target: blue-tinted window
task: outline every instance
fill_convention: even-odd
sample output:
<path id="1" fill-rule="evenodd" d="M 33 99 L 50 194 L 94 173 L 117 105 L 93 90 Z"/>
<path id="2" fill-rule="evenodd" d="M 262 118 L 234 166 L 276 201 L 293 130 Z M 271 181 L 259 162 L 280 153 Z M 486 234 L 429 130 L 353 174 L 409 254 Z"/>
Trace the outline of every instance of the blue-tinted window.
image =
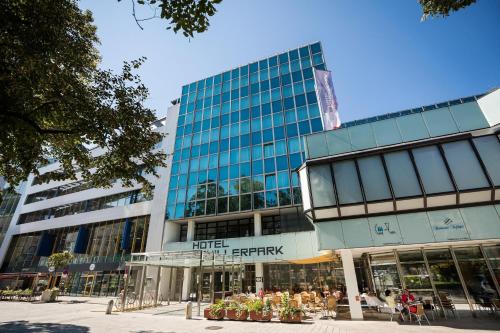
<path id="1" fill-rule="evenodd" d="M 207 179 L 209 181 L 216 181 L 217 179 L 217 169 L 209 169 Z"/>
<path id="2" fill-rule="evenodd" d="M 286 140 L 275 141 L 275 151 L 277 156 L 281 155 L 285 155 L 286 153 Z"/>
<path id="3" fill-rule="evenodd" d="M 281 75 L 281 82 L 283 86 L 288 85 L 292 83 L 291 76 L 290 74 L 285 74 Z"/>
<path id="4" fill-rule="evenodd" d="M 264 192 L 256 192 L 258 193 L 254 193 L 254 209 L 264 208 Z"/>
<path id="5" fill-rule="evenodd" d="M 281 64 L 285 63 L 289 61 L 288 53 L 283 53 L 279 55 L 279 63 Z"/>
<path id="6" fill-rule="evenodd" d="M 294 169 L 299 167 L 302 163 L 301 154 L 299 153 L 295 153 L 297 154 L 291 154 L 290 157 L 290 165 L 291 169 Z"/>
<path id="7" fill-rule="evenodd" d="M 311 132 L 310 125 L 308 120 L 304 120 L 306 121 L 299 122 L 298 127 L 299 125 L 299 131 L 300 135 L 305 135 L 310 133 Z"/>
<path id="8" fill-rule="evenodd" d="M 268 190 L 272 190 L 276 188 L 276 176 L 273 174 L 269 175 L 266 175 L 265 180 L 265 189 Z"/>
<path id="9" fill-rule="evenodd" d="M 252 159 L 258 159 L 262 158 L 262 146 L 258 145 L 259 146 L 253 146 L 252 149 Z"/>
<path id="10" fill-rule="evenodd" d="M 314 118 L 316 119 L 311 119 L 311 130 L 314 134 L 314 132 L 318 132 L 323 130 L 322 121 L 321 123 L 321 118 Z"/>
<path id="11" fill-rule="evenodd" d="M 262 142 L 262 135 L 260 131 L 258 132 L 252 132 L 252 145 L 258 144 Z"/>
<path id="12" fill-rule="evenodd" d="M 280 81 L 279 77 L 275 77 L 270 80 L 270 84 L 271 88 L 272 89 L 280 87 Z"/>
<path id="13" fill-rule="evenodd" d="M 306 57 L 310 56 L 309 55 L 309 50 L 308 46 L 304 46 L 299 49 L 300 56 L 301 58 Z"/>
<path id="14" fill-rule="evenodd" d="M 290 51 L 289 52 L 289 57 L 290 61 L 295 60 L 297 60 L 299 57 L 299 53 L 297 49 L 294 50 Z"/>
<path id="15" fill-rule="evenodd" d="M 250 145 L 250 136 L 249 134 L 245 134 L 240 137 L 241 143 L 240 147 L 246 147 Z"/>
<path id="16" fill-rule="evenodd" d="M 278 205 L 277 196 L 277 192 L 275 191 L 266 191 L 266 207 L 275 207 Z"/>
<path id="17" fill-rule="evenodd" d="M 265 167 L 265 171 L 266 173 L 275 172 L 275 163 L 274 158 L 268 158 L 264 160 Z"/>
<path id="18" fill-rule="evenodd" d="M 287 170 L 288 168 L 288 164 L 287 157 L 286 155 L 284 156 L 278 156 L 276 159 L 277 169 L 278 171 Z"/>
<path id="19" fill-rule="evenodd" d="M 273 131 L 272 129 L 268 129 L 263 131 L 263 142 L 265 143 L 273 141 Z"/>
<path id="20" fill-rule="evenodd" d="M 281 100 L 277 101 L 272 102 L 272 112 L 274 113 L 281 112 L 283 109 L 282 105 Z"/>
<path id="21" fill-rule="evenodd" d="M 247 177 L 251 175 L 251 172 L 250 163 L 243 163 L 241 164 L 240 165 L 240 177 Z"/>
<path id="22" fill-rule="evenodd" d="M 284 138 L 285 137 L 285 133 L 284 128 L 283 126 L 279 126 L 274 128 L 274 134 L 275 140 L 279 140 Z"/>
<path id="23" fill-rule="evenodd" d="M 239 176 L 239 165 L 232 165 L 229 167 L 230 173 L 230 177 L 231 179 L 240 177 Z"/>
<path id="24" fill-rule="evenodd" d="M 224 180 L 228 179 L 229 171 L 228 173 L 228 168 L 226 167 L 220 167 L 219 170 L 219 178 L 220 180 Z"/>
<path id="25" fill-rule="evenodd" d="M 252 163 L 252 171 L 254 175 L 262 174 L 264 170 L 263 169 L 263 161 L 261 160 L 254 160 Z"/>
<path id="26" fill-rule="evenodd" d="M 294 123 L 286 126 L 287 133 L 287 137 L 292 138 L 290 137 L 294 137 L 298 135 L 297 125 Z"/>
<path id="27" fill-rule="evenodd" d="M 268 103 L 261 105 L 262 111 L 262 116 L 265 116 L 271 114 L 271 105 Z"/>

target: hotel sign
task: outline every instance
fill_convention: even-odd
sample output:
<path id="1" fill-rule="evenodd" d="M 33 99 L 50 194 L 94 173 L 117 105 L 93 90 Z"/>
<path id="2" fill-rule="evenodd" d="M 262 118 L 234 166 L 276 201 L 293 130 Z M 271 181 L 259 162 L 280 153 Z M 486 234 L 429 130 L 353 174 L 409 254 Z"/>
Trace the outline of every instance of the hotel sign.
<path id="1" fill-rule="evenodd" d="M 192 247 L 193 250 L 206 250 L 219 253 L 220 254 L 228 254 L 236 256 L 255 256 L 284 255 L 283 250 L 283 246 L 264 246 L 260 247 L 238 248 L 233 248 L 231 249 L 227 239 L 222 240 L 217 240 L 197 241 L 193 242 Z"/>
<path id="2" fill-rule="evenodd" d="M 281 261 L 303 259 L 315 257 L 320 255 L 317 250 L 317 242 L 314 232 L 306 232 L 288 233 L 284 234 L 248 237 L 184 242 L 167 243 L 165 246 L 168 251 L 183 251 L 200 250 L 241 257 L 244 262 L 262 262 Z"/>

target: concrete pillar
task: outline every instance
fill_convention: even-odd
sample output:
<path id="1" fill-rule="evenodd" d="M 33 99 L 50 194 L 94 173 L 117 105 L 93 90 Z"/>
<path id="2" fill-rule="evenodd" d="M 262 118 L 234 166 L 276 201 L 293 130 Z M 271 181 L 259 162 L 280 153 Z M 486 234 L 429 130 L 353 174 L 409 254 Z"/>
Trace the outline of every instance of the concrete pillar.
<path id="1" fill-rule="evenodd" d="M 361 299 L 359 294 L 356 275 L 354 263 L 352 253 L 348 248 L 344 250 L 340 250 L 343 267 L 344 275 L 345 279 L 350 311 L 352 321 L 353 320 L 363 320 L 363 317 L 361 305 Z"/>
<path id="2" fill-rule="evenodd" d="M 187 238 L 187 241 L 194 241 L 195 231 L 195 221 L 193 220 L 188 220 Z"/>
<path id="3" fill-rule="evenodd" d="M 261 217 L 261 213 L 254 213 L 254 235 L 257 236 L 261 236 L 262 234 L 262 226 Z"/>
<path id="4" fill-rule="evenodd" d="M 188 300 L 191 287 L 192 272 L 192 268 L 184 268 L 184 275 L 182 287 L 182 299 L 184 300 Z"/>
<path id="5" fill-rule="evenodd" d="M 255 263 L 255 280 L 256 278 L 255 286 L 255 290 L 257 294 L 258 294 L 261 288 L 264 289 L 264 283 L 263 276 L 264 274 L 263 263 Z"/>

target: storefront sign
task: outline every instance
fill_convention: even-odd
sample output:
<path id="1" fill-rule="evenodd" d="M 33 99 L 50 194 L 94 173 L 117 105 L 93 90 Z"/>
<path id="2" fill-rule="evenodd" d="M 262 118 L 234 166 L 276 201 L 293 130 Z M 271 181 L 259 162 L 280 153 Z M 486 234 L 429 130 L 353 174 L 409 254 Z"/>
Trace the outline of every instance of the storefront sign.
<path id="1" fill-rule="evenodd" d="M 90 263 L 89 270 L 92 271 L 95 269 L 95 265 L 93 262 L 91 265 Z"/>

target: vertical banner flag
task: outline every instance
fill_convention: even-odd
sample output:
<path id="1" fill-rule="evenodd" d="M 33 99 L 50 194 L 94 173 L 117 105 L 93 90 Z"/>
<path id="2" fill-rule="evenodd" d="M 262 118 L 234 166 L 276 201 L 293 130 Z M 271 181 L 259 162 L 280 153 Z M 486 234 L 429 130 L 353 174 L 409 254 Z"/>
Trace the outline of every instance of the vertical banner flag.
<path id="1" fill-rule="evenodd" d="M 316 91 L 319 103 L 322 119 L 324 130 L 331 130 L 339 128 L 341 124 L 338 112 L 338 105 L 333 86 L 331 73 L 330 71 L 326 71 L 314 69 L 314 74 L 316 86 Z"/>

